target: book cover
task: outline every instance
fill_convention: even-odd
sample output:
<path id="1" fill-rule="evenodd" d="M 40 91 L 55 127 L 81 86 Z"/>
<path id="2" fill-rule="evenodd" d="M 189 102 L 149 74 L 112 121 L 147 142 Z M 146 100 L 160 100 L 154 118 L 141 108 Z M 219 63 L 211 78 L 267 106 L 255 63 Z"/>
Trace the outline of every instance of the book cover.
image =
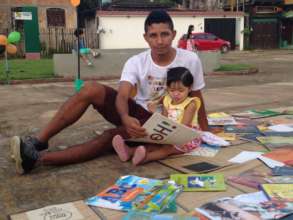
<path id="1" fill-rule="evenodd" d="M 268 197 L 270 199 L 274 201 L 290 202 L 293 206 L 293 184 L 280 183 L 268 183 L 264 184 L 261 184 L 261 188 Z"/>
<path id="2" fill-rule="evenodd" d="M 215 125 L 233 125 L 237 124 L 237 123 L 233 117 L 228 114 L 227 114 L 223 112 L 214 112 L 216 113 L 212 113 L 208 114 L 207 119 L 208 121 L 208 125 L 214 126 Z"/>
<path id="3" fill-rule="evenodd" d="M 261 143 L 267 147 L 270 148 L 275 148 L 288 146 L 293 145 L 293 137 L 274 136 L 264 136 L 262 137 L 257 137 L 256 139 Z"/>
<path id="4" fill-rule="evenodd" d="M 284 112 L 280 112 L 267 109 L 263 110 L 256 110 L 252 109 L 254 110 L 248 110 L 243 112 L 237 113 L 232 114 L 232 116 L 239 117 L 249 118 L 252 119 L 263 118 L 275 116 L 282 115 L 283 113 Z"/>
<path id="5" fill-rule="evenodd" d="M 148 135 L 143 138 L 129 139 L 129 141 L 162 144 L 168 144 L 181 145 L 185 144 L 201 135 L 201 132 L 193 129 L 182 124 L 180 124 L 164 116 L 159 113 L 154 113 L 147 121 L 143 126 L 145 128 Z"/>
<path id="6" fill-rule="evenodd" d="M 248 170 L 248 171 L 241 173 L 238 175 L 234 175 L 227 177 L 227 181 L 230 182 L 242 185 L 244 185 L 251 188 L 258 189 L 259 189 L 260 185 L 264 183 L 267 183 L 266 178 L 268 178 L 270 176 L 266 173 L 257 172 L 253 170 Z"/>
<path id="7" fill-rule="evenodd" d="M 183 191 L 225 191 L 226 189 L 225 181 L 224 180 L 224 176 L 221 174 L 171 174 L 170 179 L 175 181 L 178 185 L 183 185 Z"/>
<path id="8" fill-rule="evenodd" d="M 182 191 L 182 187 L 177 185 L 173 182 L 170 182 L 153 179 L 146 178 L 130 175 L 121 177 L 117 180 L 115 184 L 109 187 L 95 196 L 87 199 L 86 204 L 93 206 L 95 206 L 112 209 L 124 211 L 137 210 L 143 210 L 146 212 L 160 212 L 167 208 L 171 203 L 175 201 L 176 196 Z"/>
<path id="9" fill-rule="evenodd" d="M 279 148 L 281 149 L 276 149 L 270 152 L 264 154 L 261 156 L 265 157 L 281 162 L 287 165 L 293 165 L 293 148 Z"/>
<path id="10" fill-rule="evenodd" d="M 224 127 L 224 131 L 228 133 L 259 133 L 259 131 L 256 125 L 252 124 L 238 124 L 236 125 L 225 125 Z"/>
<path id="11" fill-rule="evenodd" d="M 98 220 L 101 218 L 96 215 L 94 211 L 85 204 L 84 201 L 74 201 L 76 202 L 72 202 L 61 204 L 52 205 L 48 206 L 38 209 L 25 212 L 11 215 L 10 218 L 12 220 L 38 220 L 42 219 L 47 220 L 51 219 L 70 220 Z"/>
<path id="12" fill-rule="evenodd" d="M 267 200 L 263 194 L 258 192 L 254 193 L 242 194 L 233 198 L 227 197 L 222 198 L 206 203 L 200 207 L 195 210 L 212 220 L 241 220 L 265 220 L 280 219 L 293 213 L 293 204 L 291 203 L 273 201 Z"/>

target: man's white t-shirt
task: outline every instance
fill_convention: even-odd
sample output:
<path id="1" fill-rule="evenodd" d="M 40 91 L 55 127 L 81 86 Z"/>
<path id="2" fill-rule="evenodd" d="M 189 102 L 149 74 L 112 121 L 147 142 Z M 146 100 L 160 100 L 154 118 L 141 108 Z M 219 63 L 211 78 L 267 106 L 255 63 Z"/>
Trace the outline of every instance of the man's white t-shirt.
<path id="1" fill-rule="evenodd" d="M 193 91 L 200 90 L 205 86 L 201 62 L 199 58 L 196 53 L 185 50 L 176 47 L 176 55 L 173 61 L 168 65 L 164 66 L 160 66 L 154 63 L 151 56 L 151 51 L 150 49 L 132 57 L 128 59 L 124 66 L 121 77 L 120 81 L 127 81 L 137 88 L 137 93 L 135 97 L 134 96 L 135 101 L 146 109 L 147 109 L 147 103 L 159 99 L 165 93 L 166 83 L 167 70 L 174 67 L 184 67 L 188 69 L 193 74 L 194 82 L 192 88 Z"/>

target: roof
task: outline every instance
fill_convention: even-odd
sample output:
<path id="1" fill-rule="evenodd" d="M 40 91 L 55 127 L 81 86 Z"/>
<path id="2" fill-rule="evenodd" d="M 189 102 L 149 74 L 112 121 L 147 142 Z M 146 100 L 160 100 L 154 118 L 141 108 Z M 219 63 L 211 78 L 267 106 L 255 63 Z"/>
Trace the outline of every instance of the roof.
<path id="1" fill-rule="evenodd" d="M 172 16 L 191 17 L 189 16 L 196 17 L 205 17 L 209 16 L 222 17 L 240 17 L 244 16 L 244 13 L 242 12 L 221 11 L 205 11 L 185 10 L 179 10 L 173 11 L 169 10 L 168 13 Z M 128 16 L 141 16 L 145 17 L 149 14 L 150 10 L 136 11 L 110 11 L 98 10 L 97 12 L 97 16 L 107 16 L 111 17 Z"/>

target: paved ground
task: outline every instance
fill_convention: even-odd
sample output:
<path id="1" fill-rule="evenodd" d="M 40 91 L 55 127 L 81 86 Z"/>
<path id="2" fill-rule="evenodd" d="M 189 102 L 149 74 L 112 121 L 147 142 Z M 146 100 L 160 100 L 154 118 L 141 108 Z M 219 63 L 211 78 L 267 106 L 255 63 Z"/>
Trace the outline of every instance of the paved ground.
<path id="1" fill-rule="evenodd" d="M 0 86 L 0 189 L 0 219 L 6 219 L 7 215 L 25 210 L 38 208 L 47 205 L 83 199 L 93 195 L 113 182 L 119 176 L 129 174 L 160 178 L 167 177 L 173 170 L 157 163 L 153 163 L 136 168 L 127 163 L 120 163 L 115 155 L 107 155 L 85 163 L 61 167 L 44 167 L 37 169 L 30 175 L 21 176 L 15 175 L 14 164 L 9 160 L 8 151 L 8 139 L 13 135 L 25 135 L 34 133 L 44 126 L 63 102 L 74 93 L 72 83 L 50 83 L 52 84 L 16 85 Z M 293 61 L 293 51 L 282 50 L 270 51 L 236 52 L 226 54 L 222 59 L 222 63 L 248 63 L 257 66 L 260 72 L 254 75 L 236 76 L 206 76 L 207 87 L 204 91 L 204 96 L 208 112 L 217 111 L 237 111 L 252 108 L 269 108 L 293 106 Z M 95 111 L 90 108 L 86 114 L 75 124 L 54 138 L 50 143 L 52 150 L 87 140 L 112 125 L 105 123 Z M 102 81 L 116 87 L 116 80 Z"/>

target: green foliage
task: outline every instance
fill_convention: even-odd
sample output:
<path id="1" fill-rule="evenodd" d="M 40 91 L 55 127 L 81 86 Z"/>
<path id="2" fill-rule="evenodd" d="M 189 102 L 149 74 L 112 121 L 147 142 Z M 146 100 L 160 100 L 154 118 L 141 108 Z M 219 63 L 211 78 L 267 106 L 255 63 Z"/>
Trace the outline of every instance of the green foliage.
<path id="1" fill-rule="evenodd" d="M 248 64 L 224 64 L 222 65 L 217 69 L 214 71 L 235 71 L 248 70 L 253 67 Z"/>
<path id="2" fill-rule="evenodd" d="M 51 59 L 31 60 L 19 59 L 11 59 L 13 60 L 9 60 L 9 78 L 12 80 L 33 79 L 52 78 L 54 77 L 53 68 L 53 60 Z M 2 58 L 0 61 L 0 80 L 6 80 L 5 66 L 5 62 Z"/>

